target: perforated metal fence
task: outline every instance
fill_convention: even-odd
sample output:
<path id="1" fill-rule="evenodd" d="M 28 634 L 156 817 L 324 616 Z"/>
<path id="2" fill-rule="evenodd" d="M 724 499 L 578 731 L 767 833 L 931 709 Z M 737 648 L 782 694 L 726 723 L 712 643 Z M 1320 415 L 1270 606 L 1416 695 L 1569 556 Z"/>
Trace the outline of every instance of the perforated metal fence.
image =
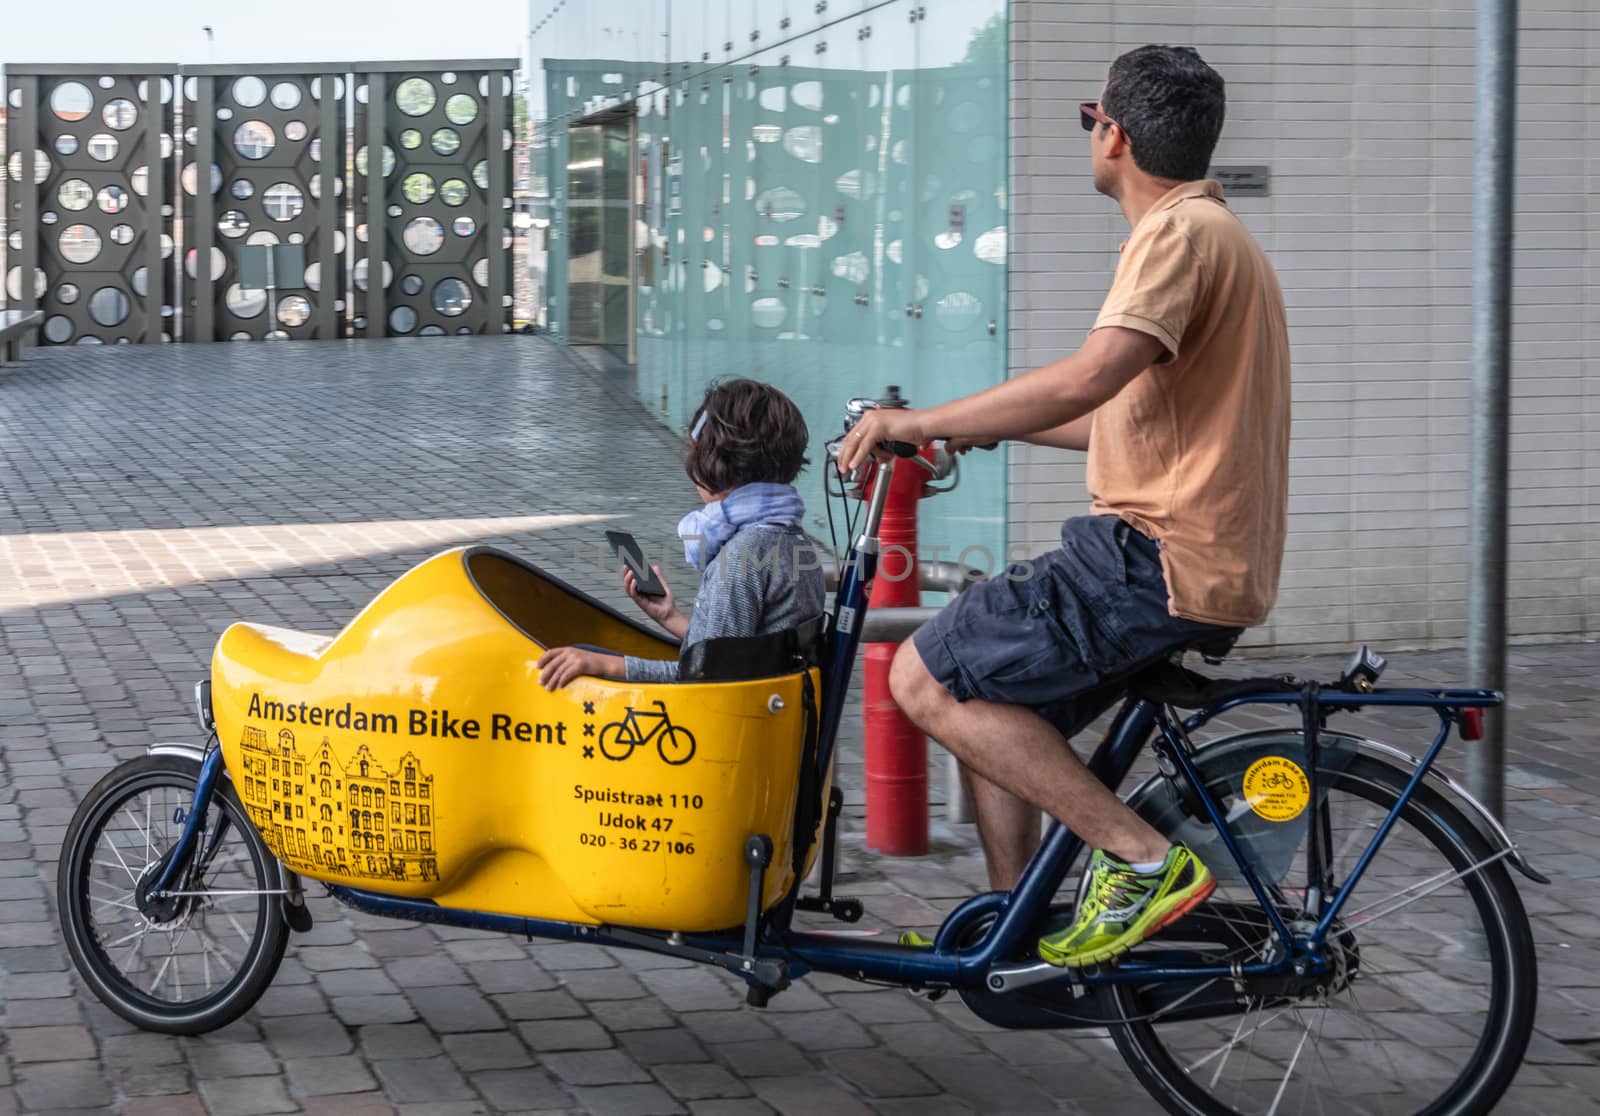
<path id="1" fill-rule="evenodd" d="M 498 333 L 510 327 L 512 307 L 510 100 L 515 59 L 188 67 L 7 66 L 6 303 L 13 308 L 44 308 L 43 344 L 282 339 Z M 269 246 L 295 246 L 296 267 L 276 269 L 267 288 L 242 265 L 242 254 Z M 381 150 L 382 190 L 368 190 L 368 149 Z"/>

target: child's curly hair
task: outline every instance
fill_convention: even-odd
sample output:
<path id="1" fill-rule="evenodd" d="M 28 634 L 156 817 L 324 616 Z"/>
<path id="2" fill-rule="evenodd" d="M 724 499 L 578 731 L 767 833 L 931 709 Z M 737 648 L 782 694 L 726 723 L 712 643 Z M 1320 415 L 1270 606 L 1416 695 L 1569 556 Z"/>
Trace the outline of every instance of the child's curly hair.
<path id="1" fill-rule="evenodd" d="M 742 378 L 710 385 L 692 419 L 685 466 L 689 479 L 712 493 L 721 493 L 751 483 L 791 484 L 809 460 L 805 456 L 809 435 L 803 416 L 793 401 L 778 389 L 754 380 Z"/>

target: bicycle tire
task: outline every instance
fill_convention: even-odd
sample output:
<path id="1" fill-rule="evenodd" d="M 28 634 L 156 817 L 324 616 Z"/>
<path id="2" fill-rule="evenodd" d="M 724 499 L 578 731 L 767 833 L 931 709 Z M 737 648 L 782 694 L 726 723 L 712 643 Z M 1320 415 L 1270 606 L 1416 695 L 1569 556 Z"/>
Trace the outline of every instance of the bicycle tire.
<path id="1" fill-rule="evenodd" d="M 688 730 L 677 726 L 670 726 L 657 737 L 657 749 L 662 760 L 669 765 L 676 766 L 686 764 L 693 758 L 696 748 L 696 743 L 692 733 Z M 680 737 L 687 740 L 686 747 L 675 743 Z M 669 738 L 675 742 L 669 750 L 668 743 Z"/>
<path id="2" fill-rule="evenodd" d="M 74 964 L 90 990 L 116 1014 L 145 1030 L 194 1036 L 224 1027 L 252 1007 L 271 983 L 285 954 L 289 933 L 278 894 L 261 894 L 255 904 L 255 929 L 247 941 L 237 973 L 213 993 L 191 1001 L 175 1002 L 161 999 L 137 987 L 110 957 L 106 945 L 98 940 L 87 912 L 91 904 L 90 888 L 95 849 L 109 821 L 141 790 L 165 787 L 177 789 L 185 806 L 192 797 L 200 772 L 199 762 L 176 756 L 144 756 L 119 766 L 96 783 L 81 801 L 64 837 L 58 873 L 57 894 L 60 924 Z M 278 863 L 248 817 L 229 779 L 219 779 L 211 808 L 224 811 L 243 843 L 258 887 L 264 891 L 280 886 Z"/>
<path id="3" fill-rule="evenodd" d="M 1460 879 L 1480 917 L 1492 968 L 1490 1003 L 1484 1028 L 1465 1067 L 1441 1094 L 1414 1112 L 1419 1116 L 1478 1116 L 1491 1111 L 1509 1086 L 1519 1067 L 1532 1031 L 1537 995 L 1537 966 L 1531 927 L 1503 860 L 1493 862 Z M 1152 1097 L 1177 1116 L 1240 1116 L 1240 1110 L 1218 1099 L 1201 1082 L 1201 1076 L 1184 1069 L 1160 1036 L 1161 1023 L 1141 1018 L 1141 1003 L 1134 985 L 1110 985 L 1107 995 L 1115 1016 L 1139 1021 L 1110 1026 L 1111 1035 L 1126 1063 Z M 1464 814 L 1438 791 L 1424 783 L 1407 804 L 1399 820 L 1426 838 L 1457 872 L 1492 857 L 1497 852 Z M 1330 789 L 1351 793 L 1387 811 L 1408 782 L 1409 772 L 1363 754 L 1342 763 L 1340 770 L 1318 770 Z M 1226 740 L 1198 752 L 1196 762 L 1209 788 L 1223 787 L 1234 772 L 1227 769 Z M 1137 810 L 1144 803 L 1138 794 L 1130 802 Z"/>
<path id="4" fill-rule="evenodd" d="M 613 722 L 601 727 L 598 744 L 601 754 L 609 760 L 619 762 L 627 760 L 639 745 L 636 731 L 633 740 L 621 741 L 622 730 L 626 727 L 626 722 Z M 620 754 L 613 753 L 613 747 L 620 749 Z"/>

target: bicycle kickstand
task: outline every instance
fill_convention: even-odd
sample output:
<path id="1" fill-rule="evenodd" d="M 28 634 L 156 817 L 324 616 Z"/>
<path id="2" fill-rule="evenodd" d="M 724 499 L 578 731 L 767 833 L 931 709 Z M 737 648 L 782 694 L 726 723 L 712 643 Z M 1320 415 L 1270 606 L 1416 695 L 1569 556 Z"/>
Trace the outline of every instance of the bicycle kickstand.
<path id="1" fill-rule="evenodd" d="M 822 861 L 818 895 L 798 898 L 794 904 L 798 910 L 823 912 L 840 921 L 851 923 L 859 921 L 865 911 L 860 899 L 833 896 L 833 889 L 838 823 L 842 811 L 843 795 L 839 787 L 832 787 L 830 793 L 822 843 Z"/>

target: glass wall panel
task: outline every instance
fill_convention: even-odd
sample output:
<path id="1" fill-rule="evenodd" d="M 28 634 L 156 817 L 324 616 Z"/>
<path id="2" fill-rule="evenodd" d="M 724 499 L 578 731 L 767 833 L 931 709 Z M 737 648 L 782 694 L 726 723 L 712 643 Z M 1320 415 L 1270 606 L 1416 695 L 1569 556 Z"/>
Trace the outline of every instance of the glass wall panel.
<path id="1" fill-rule="evenodd" d="M 583 128 L 629 104 L 636 111 L 633 163 L 635 342 L 639 399 L 665 422 L 682 428 L 710 380 L 738 374 L 769 380 L 796 398 L 812 428 L 812 471 L 801 481 L 816 530 L 826 531 L 820 492 L 824 441 L 839 429 L 844 401 L 898 385 L 915 406 L 928 406 L 996 383 L 1006 375 L 1007 32 L 1004 0 L 828 0 L 652 0 L 634 6 L 642 35 L 604 35 L 565 10 L 533 35 L 534 67 L 543 70 L 534 111 L 548 201 L 546 319 L 552 334 L 580 341 L 569 272 L 594 233 L 574 191 L 590 189 L 571 148 Z M 960 488 L 922 509 L 923 542 L 978 564 L 997 568 L 1005 539 L 1006 483 L 1003 455 L 971 454 L 963 462 Z"/>

